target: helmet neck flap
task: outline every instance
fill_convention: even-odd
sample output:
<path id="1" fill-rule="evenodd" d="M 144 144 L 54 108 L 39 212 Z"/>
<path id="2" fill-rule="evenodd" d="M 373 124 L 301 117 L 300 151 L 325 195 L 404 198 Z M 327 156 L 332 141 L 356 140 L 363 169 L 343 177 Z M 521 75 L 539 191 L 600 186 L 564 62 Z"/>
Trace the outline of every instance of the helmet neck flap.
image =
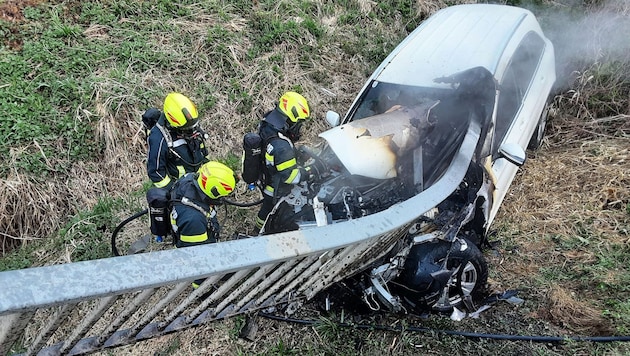
<path id="1" fill-rule="evenodd" d="M 288 117 L 282 113 L 279 109 L 275 108 L 275 109 L 269 112 L 263 119 L 264 122 L 266 122 L 278 132 L 285 133 L 289 128 L 287 121 Z"/>

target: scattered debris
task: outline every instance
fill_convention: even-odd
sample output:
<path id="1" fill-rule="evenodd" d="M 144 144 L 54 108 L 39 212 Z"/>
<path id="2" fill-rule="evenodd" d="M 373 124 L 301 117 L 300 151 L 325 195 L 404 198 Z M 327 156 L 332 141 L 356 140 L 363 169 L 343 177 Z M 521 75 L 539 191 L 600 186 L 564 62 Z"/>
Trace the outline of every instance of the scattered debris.
<path id="1" fill-rule="evenodd" d="M 245 339 L 249 341 L 255 341 L 255 337 L 258 330 L 258 318 L 255 316 L 247 316 L 244 324 L 239 333 L 239 337 Z"/>

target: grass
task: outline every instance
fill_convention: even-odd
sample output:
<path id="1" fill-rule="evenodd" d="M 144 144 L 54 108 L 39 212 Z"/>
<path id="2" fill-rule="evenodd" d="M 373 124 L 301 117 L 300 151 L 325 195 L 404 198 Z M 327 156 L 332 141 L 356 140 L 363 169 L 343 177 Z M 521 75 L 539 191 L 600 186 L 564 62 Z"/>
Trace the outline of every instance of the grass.
<path id="1" fill-rule="evenodd" d="M 315 119 L 305 126 L 307 144 L 326 127 L 321 119 L 329 108 L 343 114 L 372 70 L 426 15 L 459 1 L 444 1 L 282 0 L 185 2 L 181 1 L 57 1 L 26 0 L 17 5 L 12 2 L 0 3 L 0 46 L 0 128 L 0 236 L 3 254 L 0 270 L 109 257 L 111 232 L 122 219 L 142 209 L 147 183 L 144 160 L 147 153 L 139 115 L 148 107 L 159 107 L 168 91 L 181 91 L 191 97 L 200 110 L 202 127 L 208 132 L 211 157 L 239 170 L 242 134 L 254 130 L 260 118 L 286 89 L 301 92 L 309 99 Z M 454 322 L 446 317 L 376 316 L 363 320 L 347 315 L 305 315 L 320 320 L 315 327 L 262 321 L 257 342 L 251 343 L 236 337 L 242 318 L 209 325 L 151 342 L 155 354 L 170 355 L 203 353 L 288 355 L 414 353 L 563 355 L 622 354 L 630 352 L 627 343 L 591 344 L 571 342 L 560 345 L 476 340 L 430 332 L 387 332 L 340 326 L 345 323 L 406 324 L 438 329 L 514 334 L 627 334 L 630 329 L 629 282 L 630 193 L 628 140 L 630 83 L 627 38 L 619 42 L 612 34 L 628 29 L 628 7 L 621 2 L 610 12 L 601 1 L 585 3 L 591 16 L 584 19 L 585 8 L 566 4 L 524 0 L 511 3 L 537 11 L 555 45 L 561 76 L 548 135 L 540 152 L 531 152 L 493 226 L 494 251 L 485 251 L 490 266 L 491 290 L 517 289 L 526 303 L 519 307 L 502 304 L 484 313 L 482 319 Z M 230 207 L 219 210 L 224 239 L 253 225 L 252 210 Z M 124 230 L 130 241 L 147 231 L 141 223 Z M 124 349 L 146 355 L 146 343 Z M 251 197 L 239 186 L 238 201 Z M 615 21 L 596 22 L 607 14 Z M 607 41 L 591 41 L 606 33 Z"/>

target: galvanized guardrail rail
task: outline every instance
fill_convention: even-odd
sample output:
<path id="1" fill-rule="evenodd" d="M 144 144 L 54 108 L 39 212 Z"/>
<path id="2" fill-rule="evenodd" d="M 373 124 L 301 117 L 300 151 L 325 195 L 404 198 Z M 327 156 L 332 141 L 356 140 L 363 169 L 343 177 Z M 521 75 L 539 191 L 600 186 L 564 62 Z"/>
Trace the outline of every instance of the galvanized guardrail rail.
<path id="1" fill-rule="evenodd" d="M 479 136 L 478 126 L 472 125 L 455 159 L 442 179 L 421 194 L 379 213 L 350 221 L 315 228 L 199 246 L 74 263 L 0 272 L 0 355 L 78 355 L 129 344 L 211 321 L 280 305 L 294 308 L 334 283 L 356 273 L 387 253 L 419 217 L 447 197 L 457 186 L 465 174 Z M 197 290 L 192 289 L 191 282 L 200 278 L 207 278 Z"/>

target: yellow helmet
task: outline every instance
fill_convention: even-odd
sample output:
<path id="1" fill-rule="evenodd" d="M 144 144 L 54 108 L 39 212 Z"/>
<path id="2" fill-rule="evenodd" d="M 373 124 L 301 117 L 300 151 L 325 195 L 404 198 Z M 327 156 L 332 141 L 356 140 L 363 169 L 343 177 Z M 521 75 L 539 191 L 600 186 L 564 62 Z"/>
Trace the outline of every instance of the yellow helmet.
<path id="1" fill-rule="evenodd" d="M 296 123 L 301 120 L 307 120 L 310 116 L 310 110 L 307 102 L 305 98 L 301 95 L 295 92 L 287 92 L 282 95 L 279 101 L 278 106 L 279 110 L 288 117 L 289 124 Z"/>
<path id="2" fill-rule="evenodd" d="M 196 107 L 189 98 L 180 93 L 172 92 L 167 95 L 164 101 L 164 113 L 169 126 L 176 129 L 189 129 L 196 125 L 198 121 L 198 113 Z"/>
<path id="3" fill-rule="evenodd" d="M 236 182 L 233 170 L 219 162 L 211 161 L 201 166 L 198 172 L 198 176 L 197 181 L 200 188 L 206 195 L 212 199 L 217 199 L 221 197 L 229 195 L 234 189 Z"/>

